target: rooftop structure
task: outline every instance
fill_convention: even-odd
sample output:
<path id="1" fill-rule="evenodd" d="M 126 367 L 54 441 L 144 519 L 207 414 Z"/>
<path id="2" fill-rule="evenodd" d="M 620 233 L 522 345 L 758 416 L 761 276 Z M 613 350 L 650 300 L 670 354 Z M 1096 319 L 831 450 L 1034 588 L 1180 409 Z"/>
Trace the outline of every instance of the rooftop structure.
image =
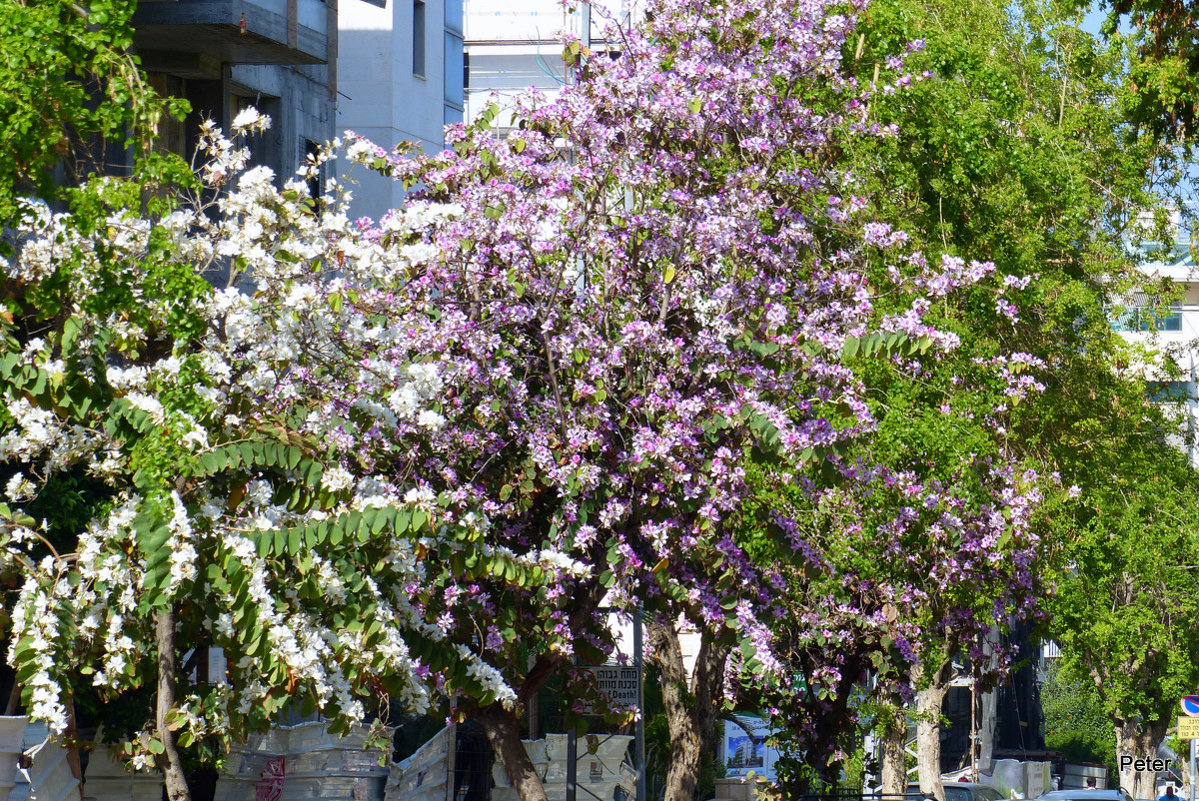
<path id="1" fill-rule="evenodd" d="M 466 119 L 474 119 L 492 102 L 499 102 L 502 108 L 518 95 L 531 88 L 536 88 L 548 96 L 556 94 L 569 80 L 569 70 L 563 62 L 561 38 L 563 31 L 578 37 L 596 49 L 608 48 L 602 36 L 606 18 L 625 20 L 636 11 L 636 0 L 604 0 L 594 3 L 579 3 L 569 7 L 556 0 L 466 0 Z M 499 124 L 508 124 L 508 116 L 501 116 Z"/>

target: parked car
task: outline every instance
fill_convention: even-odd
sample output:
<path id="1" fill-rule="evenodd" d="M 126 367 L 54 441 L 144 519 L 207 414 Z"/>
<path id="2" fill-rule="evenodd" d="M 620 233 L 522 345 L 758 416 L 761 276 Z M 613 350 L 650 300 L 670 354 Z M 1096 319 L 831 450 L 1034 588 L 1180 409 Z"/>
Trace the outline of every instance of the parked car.
<path id="1" fill-rule="evenodd" d="M 1004 796 L 994 787 L 978 783 L 962 782 L 944 782 L 945 801 L 1004 801 Z"/>
<path id="2" fill-rule="evenodd" d="M 1035 801 L 1134 801 L 1124 789 L 1107 790 L 1088 789 L 1066 789 L 1048 792 L 1038 797 Z"/>
<path id="3" fill-rule="evenodd" d="M 1005 796 L 993 787 L 979 783 L 952 781 L 944 781 L 945 801 L 1006 801 Z M 932 798 L 931 794 L 920 794 L 919 784 L 908 784 L 907 792 L 904 797 L 913 799 Z"/>

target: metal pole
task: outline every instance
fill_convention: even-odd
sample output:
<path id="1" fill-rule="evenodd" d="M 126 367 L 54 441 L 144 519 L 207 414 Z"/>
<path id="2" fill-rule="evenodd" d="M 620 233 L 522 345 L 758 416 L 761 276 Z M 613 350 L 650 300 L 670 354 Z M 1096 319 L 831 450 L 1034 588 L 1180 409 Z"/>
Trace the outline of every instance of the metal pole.
<path id="1" fill-rule="evenodd" d="M 637 769 L 636 790 L 636 801 L 646 801 L 647 794 L 646 781 L 644 701 L 644 674 L 642 621 L 640 608 L 635 606 L 633 610 L 634 650 L 634 663 L 637 670 L 637 688 L 638 714 L 635 731 L 635 744 Z"/>
<path id="2" fill-rule="evenodd" d="M 1190 793 L 1189 791 L 1190 801 L 1195 801 L 1196 797 L 1196 772 L 1197 742 L 1195 739 L 1190 739 L 1190 768 L 1189 775 Z"/>
<path id="3" fill-rule="evenodd" d="M 582 45 L 588 49 L 591 47 L 591 7 L 590 0 L 585 0 L 581 5 L 581 35 L 580 37 Z"/>
<path id="4" fill-rule="evenodd" d="M 565 801 L 576 801 L 577 795 L 577 729 L 576 725 L 571 725 L 567 733 L 567 740 Z M 577 666 L 577 657 L 572 656 L 571 662 L 572 666 Z"/>
<path id="5" fill-rule="evenodd" d="M 567 734 L 567 755 L 565 801 L 576 801 L 577 793 L 577 736 L 576 729 L 572 725 Z"/>
<path id="6" fill-rule="evenodd" d="M 580 43 L 585 50 L 591 50 L 591 0 L 583 0 L 579 10 L 580 24 L 579 37 Z M 579 59 L 573 66 L 564 65 L 564 84 L 569 85 L 574 84 L 577 71 L 581 69 L 584 61 L 587 57 L 585 52 L 580 52 Z M 569 23 L 570 11 L 564 8 L 564 21 Z"/>
<path id="7" fill-rule="evenodd" d="M 978 679 L 976 675 L 972 677 L 971 690 L 971 712 L 970 735 L 971 763 L 971 781 L 977 783 L 979 779 L 978 770 L 979 742 L 978 707 Z"/>
<path id="8" fill-rule="evenodd" d="M 446 762 L 447 772 L 445 794 L 446 801 L 455 801 L 457 734 L 457 724 L 454 723 L 447 726 L 447 757 Z"/>
<path id="9" fill-rule="evenodd" d="M 534 740 L 539 739 L 540 728 L 540 716 L 539 693 L 534 692 L 526 705 L 528 720 L 529 739 Z M 532 670 L 537 659 L 532 655 L 529 655 L 527 662 L 528 669 Z"/>

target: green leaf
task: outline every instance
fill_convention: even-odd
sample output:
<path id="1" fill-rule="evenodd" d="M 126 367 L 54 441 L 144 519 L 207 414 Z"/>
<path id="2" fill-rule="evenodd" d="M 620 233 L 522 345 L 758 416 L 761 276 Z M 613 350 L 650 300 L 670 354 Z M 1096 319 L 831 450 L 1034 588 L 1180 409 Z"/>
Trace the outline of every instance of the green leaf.
<path id="1" fill-rule="evenodd" d="M 64 320 L 62 330 L 60 341 L 61 350 L 64 357 L 73 353 L 75 343 L 82 329 L 82 324 L 79 318 L 75 316 L 71 316 Z"/>

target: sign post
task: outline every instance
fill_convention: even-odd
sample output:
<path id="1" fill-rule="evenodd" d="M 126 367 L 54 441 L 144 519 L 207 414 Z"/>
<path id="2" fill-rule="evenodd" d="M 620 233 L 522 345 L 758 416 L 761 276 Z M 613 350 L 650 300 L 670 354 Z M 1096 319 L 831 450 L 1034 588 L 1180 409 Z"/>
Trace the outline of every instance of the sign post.
<path id="1" fill-rule="evenodd" d="M 1189 779 L 1189 801 L 1196 801 L 1196 772 L 1197 756 L 1199 756 L 1199 696 L 1191 695 L 1182 697 L 1180 705 L 1184 716 L 1178 719 L 1177 738 L 1190 740 Z"/>
<path id="2" fill-rule="evenodd" d="M 638 714 L 635 730 L 635 747 L 637 764 L 636 801 L 646 801 L 647 795 L 646 780 L 645 747 L 644 692 L 643 679 L 644 671 L 643 622 L 640 608 L 635 607 L 633 620 L 634 632 L 634 667 L 636 671 L 636 689 Z"/>
<path id="3" fill-rule="evenodd" d="M 637 711 L 634 740 L 636 765 L 636 801 L 646 801 L 646 775 L 644 701 L 644 653 L 643 612 L 636 604 L 631 610 L 633 641 L 632 665 L 610 664 L 578 667 L 593 674 L 598 689 L 616 706 L 635 707 Z M 576 731 L 568 731 L 567 747 L 568 753 L 566 801 L 576 801 L 577 783 L 576 765 L 577 755 Z M 589 707 L 584 710 L 584 714 L 594 714 L 595 710 Z M 613 612 L 618 610 L 602 607 L 600 611 Z M 584 0 L 584 5 L 589 11 L 588 0 Z"/>
<path id="4" fill-rule="evenodd" d="M 635 706 L 638 711 L 635 733 L 635 756 L 637 763 L 637 801 L 646 801 L 641 794 L 645 790 L 644 751 L 644 730 L 642 670 L 643 654 L 641 623 L 639 614 L 635 612 L 634 619 L 635 652 L 633 665 L 614 665 L 580 666 L 594 675 L 598 688 L 615 706 Z M 567 781 L 565 801 L 577 801 L 576 790 L 577 782 L 575 768 L 577 757 L 576 734 L 573 729 L 568 733 L 567 748 Z"/>

